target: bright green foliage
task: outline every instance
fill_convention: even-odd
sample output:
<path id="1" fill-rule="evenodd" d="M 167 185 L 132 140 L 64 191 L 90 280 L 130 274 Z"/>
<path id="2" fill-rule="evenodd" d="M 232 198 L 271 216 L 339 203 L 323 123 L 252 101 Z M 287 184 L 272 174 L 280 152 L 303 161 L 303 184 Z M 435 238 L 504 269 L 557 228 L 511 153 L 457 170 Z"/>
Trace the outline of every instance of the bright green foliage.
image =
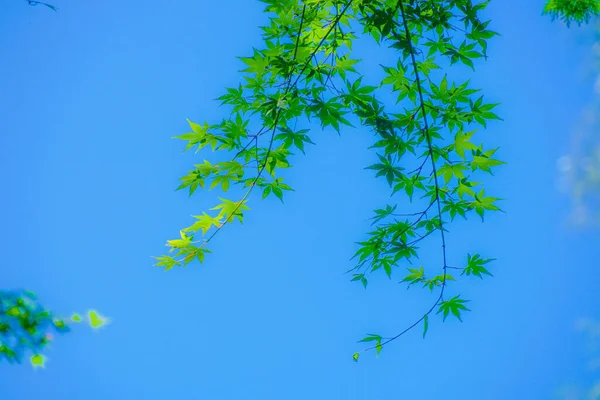
<path id="1" fill-rule="evenodd" d="M 39 368 L 37 367 L 43 368 L 45 367 L 45 363 L 46 357 L 40 354 L 35 354 L 30 357 L 30 361 L 32 365 L 35 368 Z"/>
<path id="2" fill-rule="evenodd" d="M 88 310 L 88 316 L 89 322 L 91 327 L 95 329 L 101 328 L 109 322 L 107 318 L 100 315 L 98 312 L 94 310 L 90 310 L 89 312 Z"/>
<path id="3" fill-rule="evenodd" d="M 495 259 L 481 259 L 479 255 L 475 254 L 474 256 L 468 255 L 467 266 L 463 270 L 461 274 L 471 275 L 471 274 L 479 277 L 483 279 L 482 273 L 491 276 L 493 275 L 482 265 L 484 265 L 494 260 Z"/>
<path id="4" fill-rule="evenodd" d="M 42 353 L 54 338 L 53 333 L 65 333 L 70 331 L 70 327 L 65 319 L 58 318 L 40 304 L 33 293 L 26 291 L 0 291 L 0 361 L 5 360 L 11 363 L 15 362 L 20 363 L 26 352 L 31 352 L 30 361 L 35 368 L 45 366 L 46 357 Z M 91 311 L 88 313 L 90 326 L 98 328 L 108 321 L 96 312 Z M 70 319 L 74 322 L 79 322 L 83 319 L 77 314 L 73 314 Z"/>
<path id="5" fill-rule="evenodd" d="M 554 19 L 559 19 L 565 22 L 569 26 L 571 22 L 575 22 L 579 25 L 589 22 L 590 18 L 598 16 L 600 13 L 600 0 L 548 0 L 548 1 L 543 10 L 543 14 L 549 14 Z"/>
<path id="6" fill-rule="evenodd" d="M 75 323 L 78 323 L 82 321 L 82 317 L 78 314 L 76 313 L 71 316 L 71 321 Z"/>
<path id="7" fill-rule="evenodd" d="M 463 304 L 469 301 L 460 299 L 458 295 L 444 301 L 442 301 L 439 306 L 438 313 L 442 312 L 444 321 L 450 312 L 457 318 L 462 321 L 461 318 L 461 310 L 466 311 L 471 311 Z"/>
<path id="8" fill-rule="evenodd" d="M 157 257 L 157 265 L 168 270 L 197 258 L 202 262 L 207 245 L 228 222 L 243 221 L 250 193 L 257 187 L 263 198 L 273 195 L 282 200 L 284 192 L 292 190 L 283 180 L 282 172 L 291 166 L 290 158 L 297 149 L 304 153 L 311 141 L 308 122 L 317 123 L 323 130 L 331 128 L 339 134 L 349 127 L 367 128 L 374 133 L 373 151 L 375 163 L 366 167 L 390 189 L 393 203 L 375 210 L 372 230 L 366 239 L 358 243 L 351 279 L 367 287 L 369 278 L 379 270 L 390 280 L 418 257 L 421 242 L 436 237 L 440 244 L 439 259 L 417 268 L 411 267 L 401 281 L 437 292 L 434 300 L 420 319 L 392 338 L 370 335 L 364 338 L 378 354 L 383 346 L 424 322 L 424 336 L 429 327 L 429 316 L 436 308 L 445 317 L 451 313 L 459 319 L 466 308 L 458 295 L 447 299 L 448 284 L 455 279 L 447 269 L 457 269 L 464 275 L 490 274 L 483 266 L 488 262 L 478 255 L 468 256 L 466 268 L 449 267 L 445 236 L 449 223 L 458 215 L 465 218 L 475 214 L 482 218 L 490 212 L 499 210 L 497 197 L 487 194 L 483 182 L 502 162 L 495 157 L 499 149 L 482 144 L 479 132 L 492 121 L 501 119 L 493 112 L 498 104 L 489 101 L 467 80 L 452 80 L 452 66 L 470 72 L 487 57 L 487 41 L 497 34 L 479 17 L 489 1 L 455 0 L 436 1 L 422 0 L 262 0 L 270 17 L 269 25 L 262 27 L 264 44 L 254 49 L 251 55 L 242 58 L 241 82 L 218 99 L 232 110 L 230 116 L 220 122 L 189 123 L 193 131 L 176 137 L 187 142 L 186 149 L 209 147 L 230 161 L 204 161 L 182 178 L 180 189 L 189 188 L 190 196 L 198 187 L 228 192 L 239 201 L 222 199 L 219 205 L 195 218 L 195 222 L 180 233 L 181 238 L 168 241 L 167 245 L 176 255 Z M 359 72 L 360 61 L 352 56 L 352 44 L 360 39 L 393 52 L 398 59 L 389 65 L 382 65 L 383 79 L 378 83 L 368 85 L 370 78 Z"/>

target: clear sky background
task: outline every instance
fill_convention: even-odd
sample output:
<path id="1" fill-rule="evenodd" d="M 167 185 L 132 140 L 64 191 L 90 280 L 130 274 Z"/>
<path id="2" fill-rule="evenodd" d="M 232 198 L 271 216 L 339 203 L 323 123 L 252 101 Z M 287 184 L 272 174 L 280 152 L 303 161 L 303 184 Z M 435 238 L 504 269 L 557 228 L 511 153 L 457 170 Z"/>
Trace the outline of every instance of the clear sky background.
<path id="1" fill-rule="evenodd" d="M 386 204 L 389 190 L 364 167 L 373 162 L 372 134 L 361 129 L 345 129 L 340 137 L 333 132 L 312 131 L 314 146 L 293 158 L 294 168 L 284 175 L 295 190 L 282 205 L 275 197 L 262 201 L 254 194 L 243 226 L 230 225 L 216 237 L 206 264 L 163 272 L 150 257 L 165 252 L 164 243 L 192 221 L 190 216 L 216 204 L 216 192 L 199 192 L 190 200 L 185 192 L 175 192 L 180 175 L 211 154 L 182 154 L 184 144 L 169 137 L 189 131 L 185 119 L 217 121 L 228 113 L 213 100 L 239 81 L 240 57 L 261 44 L 259 25 L 266 21 L 261 2 L 244 0 L 202 1 L 58 1 L 59 13 L 17 0 L 2 0 L 0 16 L 0 132 L 2 289 L 25 288 L 36 292 L 48 307 L 64 315 L 94 307 L 112 319 L 110 326 L 95 332 L 82 326 L 54 341 L 45 370 L 33 370 L 30 365 L 0 364 L 0 399 L 13 400 L 44 398 L 69 400 L 124 399 L 334 399 L 357 400 L 420 399 L 553 399 L 560 386 L 573 382 L 590 385 L 596 377 L 586 369 L 584 338 L 574 329 L 578 317 L 599 317 L 599 231 L 568 228 L 565 221 L 571 203 L 557 191 L 556 161 L 570 147 L 570 132 L 590 94 L 591 82 L 583 77 L 582 62 L 590 50 L 576 26 L 569 29 L 540 15 L 544 1 L 494 0 L 485 15 L 493 20 L 492 28 L 503 35 L 491 41 L 488 62 L 477 62 L 473 85 L 484 89 L 487 100 L 503 102 L 497 111 L 506 121 L 492 124 L 479 138 L 501 147 L 499 157 L 509 163 L 488 180 L 489 193 L 503 197 L 506 214 L 494 213 L 482 225 L 476 218 L 450 225 L 449 252 L 457 264 L 469 251 L 498 259 L 490 265 L 496 277 L 461 286 L 472 310 L 461 322 L 434 318 L 425 341 L 417 330 L 386 348 L 377 359 L 373 353 L 363 354 L 358 364 L 350 356 L 362 347 L 354 342 L 370 332 L 391 336 L 420 316 L 434 298 L 423 291 L 409 290 L 381 275 L 374 276 L 367 291 L 344 275 L 358 240 L 365 239 L 373 209 Z M 369 48 L 359 46 L 357 55 L 366 56 Z"/>

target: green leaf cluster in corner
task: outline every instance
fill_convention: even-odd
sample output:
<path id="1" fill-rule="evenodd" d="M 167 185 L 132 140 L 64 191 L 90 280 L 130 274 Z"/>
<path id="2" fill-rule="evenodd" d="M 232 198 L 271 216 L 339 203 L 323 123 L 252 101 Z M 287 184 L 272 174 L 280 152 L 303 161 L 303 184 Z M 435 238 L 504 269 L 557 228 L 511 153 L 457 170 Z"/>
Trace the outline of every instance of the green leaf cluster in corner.
<path id="1" fill-rule="evenodd" d="M 69 318 L 59 318 L 40 304 L 35 293 L 23 290 L 17 291 L 0 291 L 0 362 L 5 360 L 11 363 L 21 363 L 27 353 L 31 354 L 29 358 L 30 362 L 34 368 L 44 368 L 47 358 L 42 354 L 55 338 L 54 334 L 62 334 L 70 332 L 72 323 L 80 323 L 84 319 L 78 314 L 74 314 Z M 101 315 L 97 311 L 91 310 L 88 313 L 88 321 L 90 326 L 95 329 L 101 328 L 109 322 L 107 318 Z"/>
<path id="2" fill-rule="evenodd" d="M 553 20 L 557 19 L 563 21 L 569 26 L 573 21 L 579 25 L 589 22 L 591 18 L 596 17 L 600 14 L 600 0 L 548 0 L 544 8 L 543 13 L 551 16 Z"/>

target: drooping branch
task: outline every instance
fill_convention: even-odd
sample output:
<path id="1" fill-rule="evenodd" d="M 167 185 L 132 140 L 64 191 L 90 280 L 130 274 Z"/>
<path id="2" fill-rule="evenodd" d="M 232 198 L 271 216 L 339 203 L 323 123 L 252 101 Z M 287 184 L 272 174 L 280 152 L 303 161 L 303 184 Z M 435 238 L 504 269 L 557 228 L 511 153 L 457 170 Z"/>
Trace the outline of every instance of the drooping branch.
<path id="1" fill-rule="evenodd" d="M 178 264 L 181 263 L 186 263 L 198 256 L 198 252 L 202 252 L 206 246 L 238 212 L 250 195 L 263 173 L 266 167 L 272 151 L 275 136 L 283 108 L 277 104 L 277 110 L 275 114 L 274 121 L 269 129 L 271 133 L 268 148 L 262 164 L 259 164 L 257 173 L 249 188 L 241 199 L 237 202 L 235 207 L 226 216 L 224 222 L 220 223 L 209 237 L 203 240 L 189 243 L 201 243 L 194 252 L 189 253 L 182 259 L 174 261 Z M 339 13 L 337 13 L 335 18 L 320 41 L 307 59 L 298 73 L 296 79 L 292 82 L 295 71 L 296 60 L 307 7 L 305 3 L 303 6 L 299 26 L 295 42 L 295 46 L 291 63 L 294 66 L 289 73 L 286 86 L 283 95 L 283 99 L 297 86 L 305 71 L 321 48 L 324 42 L 338 25 L 341 19 L 346 13 L 354 1 L 350 0 Z M 264 125 L 260 132 L 252 139 L 256 146 L 259 136 L 266 128 Z M 247 147 L 247 146 L 234 156 L 234 161 Z"/>
<path id="2" fill-rule="evenodd" d="M 471 182 L 469 170 L 487 171 L 503 163 L 491 157 L 497 149 L 485 150 L 470 141 L 474 131 L 466 132 L 466 126 L 477 123 L 485 127 L 486 120 L 499 119 L 491 110 L 496 106 L 471 97 L 478 90 L 470 89 L 468 81 L 458 86 L 444 77 L 439 81 L 432 79 L 431 70 L 440 68 L 435 62 L 437 56 L 445 57 L 451 65 L 458 62 L 473 68 L 472 59 L 486 56 L 486 41 L 496 33 L 486 29 L 488 22 L 480 22 L 476 15 L 488 2 L 474 4 L 470 1 L 411 2 L 375 0 L 345 3 L 342 8 L 337 0 L 309 1 L 314 7 L 303 6 L 302 11 L 297 3 L 266 0 L 268 12 L 277 13 L 270 26 L 263 27 L 266 48 L 242 59 L 247 66 L 246 85 L 227 89 L 228 93 L 218 99 L 234 107 L 232 117 L 216 126 L 190 124 L 194 132 L 177 137 L 188 141 L 187 149 L 198 144 L 198 150 L 208 145 L 236 152 L 232 161 L 200 164 L 184 178 L 180 188 L 189 187 L 190 194 L 211 177 L 210 189 L 220 184 L 225 192 L 229 187 L 229 181 L 249 187 L 239 202 L 222 199 L 221 210 L 216 218 L 204 213 L 193 226 L 182 230 L 182 240 L 168 241 L 171 250 L 178 249 L 184 265 L 196 257 L 203 263 L 203 248 L 232 218 L 241 220 L 244 203 L 256 185 L 263 189 L 263 199 L 271 193 L 282 200 L 282 190 L 293 190 L 275 177 L 275 169 L 288 168 L 288 148 L 293 146 L 304 152 L 304 143 L 313 143 L 306 134 L 308 129 L 295 129 L 300 116 L 319 119 L 322 129 L 330 125 L 339 133 L 340 124 L 354 126 L 343 116 L 350 113 L 365 127 L 370 127 L 378 138 L 372 148 L 382 149 L 383 154 L 377 153 L 379 162 L 366 168 L 377 171 L 375 177 L 384 177 L 394 194 L 403 190 L 411 202 L 416 191 L 429 200 L 419 212 L 395 212 L 398 204 L 377 210 L 374 223 L 381 221 L 353 257 L 359 257 L 352 280 L 367 286 L 366 274 L 381 268 L 389 278 L 401 260 L 418 257 L 418 245 L 440 230 L 444 274 L 426 277 L 423 267 L 411 269 L 402 282 L 418 283 L 433 291 L 439 289 L 435 302 L 422 317 L 394 337 L 371 335 L 361 341 L 377 344 L 364 350 L 380 349 L 422 322 L 427 332 L 429 316 L 437 307 L 445 319 L 450 312 L 459 319 L 466 308 L 459 296 L 445 299 L 447 282 L 456 279 L 447 272 L 447 268 L 459 270 L 465 275 L 491 275 L 483 265 L 492 260 L 469 254 L 465 268 L 448 267 L 446 248 L 446 223 L 473 210 L 482 217 L 486 210 L 498 210 L 493 197 L 486 196 L 480 182 Z M 350 20 L 357 21 L 378 44 L 393 39 L 391 47 L 402 52 L 396 67 L 383 67 L 386 75 L 378 87 L 362 84 L 363 76 L 352 67 L 359 61 L 351 58 L 353 31 L 343 32 L 342 25 L 351 27 Z M 398 96 L 396 105 L 407 98 L 412 105 L 398 113 L 386 114 L 384 105 L 374 93 L 387 84 Z M 249 135 L 244 115 L 261 113 L 263 127 Z M 213 226 L 217 227 L 207 239 L 193 242 L 183 232 L 202 232 L 203 237 Z M 168 270 L 181 262 L 165 255 L 158 264 Z M 443 127 L 455 138 L 449 141 L 439 133 Z M 462 44 L 456 45 L 456 31 L 466 35 Z M 259 139 L 268 135 L 268 147 L 259 147 Z M 290 18 L 300 18 L 298 33 L 294 35 L 296 21 L 290 22 Z M 252 177 L 244 178 L 244 170 L 252 170 Z M 297 60 L 299 53 L 305 61 L 301 68 Z M 354 81 L 347 77 L 351 73 L 361 75 Z M 464 29 L 453 24 L 458 20 L 465 23 Z M 272 176 L 272 181 L 262 176 L 265 170 Z M 340 46 L 349 52 L 337 53 Z M 297 87 L 303 78 L 307 85 Z M 333 31 L 333 40 L 325 44 Z M 293 120 L 293 129 L 287 123 Z M 238 156 L 246 161 L 237 162 Z"/>
<path id="3" fill-rule="evenodd" d="M 423 322 L 425 335 L 427 330 L 429 316 L 437 307 L 441 306 L 439 312 L 448 313 L 450 306 L 455 308 L 451 311 L 460 319 L 459 309 L 469 310 L 462 304 L 467 301 L 459 299 L 457 295 L 450 300 L 455 304 L 451 306 L 444 304 L 444 294 L 449 277 L 447 268 L 458 269 L 468 275 L 472 273 L 472 267 L 459 268 L 448 266 L 447 257 L 445 231 L 443 218 L 442 201 L 440 194 L 439 174 L 437 170 L 435 152 L 451 165 L 455 164 L 444 154 L 439 152 L 433 145 L 426 107 L 429 105 L 425 102 L 423 83 L 416 58 L 416 54 L 423 54 L 415 49 L 411 31 L 409 28 L 407 15 L 403 1 L 399 0 L 393 14 L 399 9 L 402 20 L 402 25 L 404 36 L 404 44 L 403 48 L 408 54 L 413 71 L 416 94 L 418 101 L 417 111 L 410 117 L 411 121 L 419 113 L 423 123 L 421 132 L 424 133 L 427 147 L 427 154 L 420 166 L 410 172 L 420 174 L 428 158 L 431 163 L 433 185 L 434 183 L 434 200 L 437 210 L 437 220 L 440 224 L 436 229 L 440 231 L 441 247 L 442 251 L 443 273 L 439 282 L 431 281 L 425 283 L 432 288 L 439 285 L 439 294 L 435 301 L 423 315 L 406 328 L 394 336 L 386 338 L 376 335 L 370 335 L 361 341 L 377 343 L 360 351 L 376 350 L 378 354 L 384 346 L 402 336 Z M 417 234 L 418 238 L 406 244 L 406 246 L 411 246 L 424 239 L 433 232 L 429 231 L 424 235 Z M 484 268 L 477 271 L 478 277 L 483 273 L 492 275 Z M 409 230 L 415 224 L 410 224 L 395 237 Z M 411 270 L 415 274 L 423 274 L 423 269 L 419 270 Z M 422 213 L 406 214 L 410 216 L 420 215 L 419 220 L 423 217 Z M 354 354 L 353 359 L 358 362 L 359 352 Z M 355 280 L 363 275 L 355 275 Z M 491 261 L 486 259 L 482 264 Z M 419 280 L 417 277 L 411 284 Z M 367 260 L 367 259 L 358 265 L 360 266 Z M 471 255 L 468 260 L 472 260 Z"/>
<path id="4" fill-rule="evenodd" d="M 435 189 L 435 199 L 440 226 L 439 231 L 440 231 L 443 262 L 443 278 L 439 296 L 435 302 L 427 312 L 418 320 L 410 326 L 395 336 L 381 343 L 382 346 L 395 340 L 416 326 L 434 310 L 443 299 L 444 290 L 446 286 L 447 270 L 447 259 L 445 234 L 443 224 L 441 201 L 437 170 L 435 160 L 433 153 L 432 140 L 429 131 L 429 127 L 423 94 L 423 89 L 412 42 L 411 33 L 408 25 L 404 7 L 403 0 L 399 0 L 398 3 L 403 23 L 404 30 L 410 53 L 420 104 L 421 114 L 423 119 L 425 136 L 426 136 L 429 157 L 431 164 Z"/>

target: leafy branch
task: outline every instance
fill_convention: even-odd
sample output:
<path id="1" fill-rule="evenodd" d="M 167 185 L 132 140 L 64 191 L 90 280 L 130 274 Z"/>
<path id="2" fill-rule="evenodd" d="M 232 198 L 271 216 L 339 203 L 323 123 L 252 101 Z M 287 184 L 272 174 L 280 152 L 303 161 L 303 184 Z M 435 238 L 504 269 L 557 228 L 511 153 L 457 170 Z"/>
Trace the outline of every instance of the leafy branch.
<path id="1" fill-rule="evenodd" d="M 301 117 L 319 122 L 322 129 L 330 127 L 339 133 L 342 125 L 353 126 L 357 123 L 372 130 L 377 138 L 370 149 L 375 149 L 378 161 L 366 168 L 385 180 L 393 196 L 404 193 L 411 203 L 424 203 L 418 212 L 410 209 L 397 211 L 399 203 L 375 210 L 373 229 L 352 258 L 358 258 L 351 279 L 367 287 L 368 275 L 380 269 L 391 279 L 394 270 L 418 257 L 418 246 L 439 230 L 443 264 L 441 274 L 428 276 L 423 266 L 411 269 L 401 282 L 439 291 L 432 306 L 412 325 L 391 338 L 371 334 L 361 341 L 374 344 L 363 351 L 375 349 L 378 354 L 383 347 L 421 323 L 426 334 L 434 310 L 445 319 L 451 314 L 459 319 L 467 307 L 458 293 L 446 299 L 449 282 L 456 280 L 447 269 L 460 270 L 462 276 L 492 275 L 484 264 L 490 261 L 476 254 L 468 255 L 466 267 L 449 266 L 446 242 L 447 224 L 457 216 L 465 218 L 474 211 L 483 220 L 485 212 L 501 210 L 496 204 L 500 199 L 486 194 L 483 182 L 475 179 L 475 174 L 488 173 L 504 163 L 494 157 L 498 148 L 487 148 L 474 142 L 475 124 L 486 128 L 488 121 L 501 119 L 492 111 L 498 105 L 487 103 L 468 82 L 456 83 L 438 71 L 459 63 L 474 70 L 474 59 L 487 58 L 487 40 L 496 35 L 478 16 L 488 3 L 465 0 L 430 1 L 364 0 L 342 2 L 338 0 L 307 0 L 303 2 L 285 0 L 263 0 L 267 5 L 266 11 L 275 14 L 263 28 L 264 49 L 254 49 L 252 57 L 243 57 L 243 81 L 218 99 L 233 108 L 231 117 L 218 124 L 197 124 L 189 121 L 192 132 L 176 137 L 188 142 L 186 149 L 208 147 L 233 153 L 232 160 L 213 164 L 206 160 L 183 178 L 179 189 L 188 188 L 191 196 L 198 187 L 229 189 L 231 185 L 244 185 L 247 189 L 239 202 L 221 198 L 222 203 L 210 210 L 218 210 L 217 216 L 206 213 L 195 217 L 197 222 L 180 232 L 181 238 L 166 243 L 179 259 L 168 256 L 158 257 L 158 265 L 168 270 L 177 265 L 185 265 L 196 258 L 203 263 L 207 244 L 225 224 L 236 219 L 242 222 L 250 192 L 256 187 L 261 188 L 263 199 L 272 194 L 282 200 L 284 191 L 293 190 L 275 172 L 290 167 L 289 158 L 294 147 L 304 153 L 304 144 L 313 143 L 305 127 L 296 127 Z M 363 37 L 372 37 L 378 45 L 385 43 L 400 54 L 394 67 L 381 65 L 386 75 L 378 85 L 369 85 L 356 68 L 359 60 L 352 58 L 352 43 L 359 38 L 352 29 L 363 28 Z M 397 110 L 389 114 L 380 98 L 396 97 Z M 255 127 L 249 117 L 260 114 L 261 124 Z M 205 236 L 214 228 L 206 240 L 194 240 L 195 231 Z M 268 145 L 262 148 L 260 140 L 268 136 Z M 252 170 L 252 177 L 244 176 Z"/>
<path id="2" fill-rule="evenodd" d="M 203 240 L 201 245 L 190 251 L 190 246 L 197 242 L 192 242 L 193 237 L 189 237 L 182 231 L 180 240 L 166 242 L 173 249 L 179 249 L 179 255 L 185 254 L 184 258 L 176 260 L 169 256 L 154 257 L 159 261 L 155 266 L 164 266 L 167 271 L 174 266 L 188 263 L 197 257 L 202 263 L 206 252 L 211 252 L 204 248 L 235 215 L 242 221 L 240 210 L 244 208 L 249 209 L 244 204 L 268 165 L 268 160 L 272 152 L 275 137 L 282 111 L 285 107 L 281 103 L 286 103 L 286 97 L 291 90 L 296 87 L 304 72 L 310 64 L 331 32 L 335 29 L 341 19 L 351 5 L 353 0 L 350 0 L 337 16 L 313 51 L 307 59 L 293 83 L 294 66 L 289 74 L 285 91 L 277 102 L 274 120 L 270 129 L 271 135 L 263 164 L 258 162 L 258 172 L 256 176 L 249 184 L 250 188 L 246 192 L 240 201 L 234 203 L 234 208 L 226 207 L 227 202 L 222 205 L 217 205 L 216 209 L 220 208 L 222 212 L 216 219 L 220 221 L 222 214 L 226 215 L 225 221 L 216 223 L 216 229 L 207 239 Z M 306 3 L 303 6 L 291 64 L 295 66 L 302 31 L 306 12 Z M 266 190 L 271 191 L 281 198 L 281 189 L 292 190 L 286 185 L 280 184 L 276 186 L 267 186 Z M 266 127 L 264 125 L 260 132 L 252 139 L 256 146 L 258 138 L 264 131 Z M 233 160 L 248 149 L 250 142 L 235 155 Z"/>
<path id="3" fill-rule="evenodd" d="M 426 319 L 429 315 L 443 300 L 444 291 L 446 286 L 447 272 L 447 262 L 445 232 L 443 226 L 442 210 L 437 170 L 435 160 L 433 156 L 433 147 L 431 137 L 429 131 L 429 127 L 423 94 L 423 90 L 417 62 L 415 56 L 415 51 L 412 44 L 411 33 L 409 29 L 404 7 L 403 0 L 398 0 L 398 6 L 401 12 L 404 31 L 410 54 L 415 77 L 415 81 L 420 103 L 419 105 L 424 125 L 424 130 L 427 142 L 428 153 L 428 157 L 431 161 L 432 172 L 435 189 L 435 196 L 434 201 L 437 206 L 437 212 L 439 220 L 443 263 L 443 275 L 440 292 L 436 301 L 424 315 L 411 325 L 396 335 L 388 339 L 383 342 L 379 342 L 376 346 L 365 348 L 364 351 L 375 349 L 379 352 L 383 346 L 397 339 Z M 447 314 L 447 309 L 460 300 L 457 297 L 453 302 L 444 302 L 444 319 Z M 458 313 L 454 314 L 460 318 Z"/>
<path id="4" fill-rule="evenodd" d="M 416 114 L 420 114 L 423 120 L 423 131 L 426 137 L 427 147 L 427 155 L 419 167 L 409 174 L 420 173 L 424 166 L 425 162 L 428 158 L 431 162 L 434 191 L 433 199 L 437 206 L 437 217 L 441 238 L 443 265 L 443 274 L 430 280 L 425 279 L 423 267 L 417 270 L 409 269 L 411 273 L 402 281 L 410 281 L 409 286 L 417 282 L 424 282 L 424 287 L 429 287 L 432 291 L 435 286 L 440 286 L 440 292 L 436 300 L 426 313 L 412 324 L 396 335 L 383 341 L 379 338 L 375 341 L 375 345 L 364 349 L 362 351 L 375 349 L 378 354 L 384 345 L 397 339 L 421 323 L 424 322 L 424 337 L 429 325 L 429 315 L 438 307 L 438 313 L 443 313 L 444 320 L 450 312 L 460 320 L 460 311 L 469 311 L 464 305 L 465 301 L 456 296 L 444 301 L 444 292 L 446 288 L 447 280 L 455 280 L 447 272 L 448 267 L 446 249 L 445 230 L 443 224 L 443 211 L 450 211 L 453 217 L 456 213 L 450 201 L 442 210 L 442 201 L 438 177 L 438 173 L 426 110 L 426 102 L 423 95 L 424 91 L 417 61 L 415 56 L 422 53 L 415 50 L 409 27 L 404 5 L 402 1 L 398 1 L 404 33 L 404 44 L 400 45 L 409 55 L 413 69 L 414 79 L 418 101 L 417 111 L 410 116 L 410 121 L 413 121 Z M 475 255 L 472 260 L 469 255 L 469 266 L 463 269 L 463 273 L 474 274 L 480 277 L 482 272 L 491 275 L 486 269 L 476 264 L 479 256 Z M 452 170 L 454 162 L 444 157 L 448 163 L 445 167 L 444 175 L 446 183 L 455 175 L 462 179 L 462 172 L 458 173 Z M 388 206 L 386 210 L 376 210 L 378 214 L 376 221 L 388 215 L 393 215 L 393 210 Z M 366 287 L 366 280 L 363 274 L 355 274 L 353 280 L 360 280 Z M 394 83 L 396 91 L 401 87 L 396 79 L 391 80 L 387 78 L 383 82 Z M 409 246 L 429 235 L 431 230 L 424 235 L 408 243 Z M 410 216 L 420 215 L 418 221 L 423 217 L 423 213 L 404 214 Z M 383 266 L 390 277 L 389 262 Z M 458 54 L 460 59 L 460 52 L 446 52 L 454 57 Z M 394 75 L 396 71 L 384 67 L 389 74 Z M 358 362 L 360 352 L 354 354 L 353 359 Z M 400 73 L 405 85 L 407 84 L 404 73 Z M 402 234 L 415 225 L 407 225 Z M 472 63 L 467 60 L 466 64 L 472 67 Z M 399 62 L 399 70 L 404 70 Z M 431 111 L 440 109 L 435 106 Z M 445 77 L 442 86 L 446 86 Z M 378 255 L 374 252 L 373 260 Z M 462 149 L 459 155 L 464 156 Z M 464 216 L 464 211 L 458 212 Z M 496 166 L 501 162 L 494 162 Z M 388 30 L 393 31 L 393 26 Z M 374 338 L 371 334 L 368 338 Z M 374 266 L 372 271 L 378 267 Z M 411 197 L 413 193 L 408 193 Z"/>

